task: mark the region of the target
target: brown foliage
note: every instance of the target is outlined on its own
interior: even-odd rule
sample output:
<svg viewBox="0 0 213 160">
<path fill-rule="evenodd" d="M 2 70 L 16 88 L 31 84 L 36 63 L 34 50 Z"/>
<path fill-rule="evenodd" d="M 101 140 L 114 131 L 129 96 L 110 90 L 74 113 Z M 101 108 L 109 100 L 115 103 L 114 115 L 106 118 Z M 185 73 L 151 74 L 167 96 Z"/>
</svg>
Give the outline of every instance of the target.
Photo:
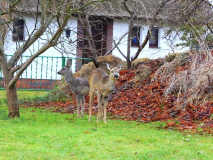
<svg viewBox="0 0 213 160">
<path fill-rule="evenodd" d="M 112 66 L 117 66 L 118 64 L 122 64 L 122 68 L 125 69 L 126 67 L 126 63 L 119 58 L 113 55 L 109 55 L 107 56 L 99 56 L 97 59 L 97 60 L 100 64 L 100 68 L 104 69 L 107 73 L 108 72 L 106 63 L 110 64 Z M 74 74 L 77 77 L 88 77 L 90 75 L 91 71 L 95 69 L 95 67 L 93 63 L 94 62 L 89 62 L 91 63 L 85 64 L 83 65 L 81 69 L 82 70 L 80 70 Z"/>
<path fill-rule="evenodd" d="M 206 103 L 196 105 L 189 103 L 183 108 L 177 106 L 176 103 L 177 98 L 177 94 L 170 94 L 166 96 L 164 95 L 164 91 L 169 85 L 165 82 L 160 81 L 160 77 L 156 76 L 154 81 L 149 82 L 149 80 L 139 81 L 134 81 L 135 75 L 135 70 L 121 70 L 119 79 L 117 82 L 115 90 L 112 93 L 110 97 L 107 109 L 112 118 L 120 119 L 125 120 L 130 120 L 142 122 L 165 121 L 167 122 L 165 128 L 172 128 L 174 127 L 179 130 L 184 130 L 186 129 L 191 130 L 194 132 L 198 132 L 198 128 L 204 131 L 211 133 L 213 126 L 213 100 Z M 39 106 L 54 107 L 56 112 L 69 113 L 74 113 L 76 106 L 76 101 L 73 96 L 74 102 L 56 103 L 44 103 L 37 105 Z M 158 68 L 160 60 L 156 60 L 145 64 L 150 67 L 151 71 L 150 73 L 152 78 Z M 187 67 L 181 65 L 175 69 L 178 72 L 184 71 Z M 97 112 L 97 99 L 94 100 L 93 114 Z M 89 95 L 86 98 L 86 112 L 88 112 L 88 107 Z"/>
</svg>

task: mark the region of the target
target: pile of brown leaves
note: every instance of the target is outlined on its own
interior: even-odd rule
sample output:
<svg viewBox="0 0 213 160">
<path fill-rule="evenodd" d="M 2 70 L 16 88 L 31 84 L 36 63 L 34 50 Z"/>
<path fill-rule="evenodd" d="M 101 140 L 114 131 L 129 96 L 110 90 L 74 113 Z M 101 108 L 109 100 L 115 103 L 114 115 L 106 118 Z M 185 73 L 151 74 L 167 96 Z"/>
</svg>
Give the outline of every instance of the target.
<svg viewBox="0 0 213 160">
<path fill-rule="evenodd" d="M 113 118 L 125 120 L 132 120 L 142 122 L 165 121 L 166 123 L 165 128 L 175 128 L 181 130 L 189 129 L 196 132 L 201 131 L 205 131 L 211 133 L 213 126 L 213 101 L 200 105 L 191 105 L 189 104 L 183 108 L 179 107 L 175 104 L 177 99 L 176 95 L 171 94 L 166 97 L 165 98 L 164 91 L 167 86 L 167 84 L 157 79 L 151 82 L 146 81 L 142 82 L 134 82 L 135 70 L 120 70 L 120 76 L 115 89 L 111 95 L 107 108 L 108 112 Z M 70 113 L 74 113 L 76 109 L 76 104 L 75 97 L 76 96 L 72 95 L 74 100 L 73 102 L 50 102 L 38 104 L 37 107 L 41 106 L 47 108 L 52 108 L 55 112 Z M 88 111 L 89 96 L 86 96 L 85 112 L 89 112 Z M 97 105 L 97 101 L 95 98 L 94 103 L 93 114 L 97 114 L 97 109 L 95 106 Z M 152 75 L 158 69 L 151 66 L 152 70 Z"/>
<path fill-rule="evenodd" d="M 125 120 L 133 120 L 145 122 L 159 121 L 166 120 L 167 122 L 166 128 L 174 127 L 180 130 L 189 129 L 197 131 L 197 129 L 205 131 L 211 132 L 213 125 L 213 101 L 200 105 L 188 105 L 183 108 L 178 108 L 175 103 L 177 98 L 175 95 L 170 95 L 166 97 L 164 95 L 164 90 L 167 84 L 162 82 L 156 81 L 150 83 L 146 82 L 141 83 L 135 88 L 132 87 L 130 78 L 129 78 L 133 71 L 124 71 L 120 73 L 122 78 L 118 81 L 117 89 L 112 93 L 114 94 L 112 99 L 110 99 L 108 106 L 108 111 L 115 117 L 121 118 Z"/>
</svg>

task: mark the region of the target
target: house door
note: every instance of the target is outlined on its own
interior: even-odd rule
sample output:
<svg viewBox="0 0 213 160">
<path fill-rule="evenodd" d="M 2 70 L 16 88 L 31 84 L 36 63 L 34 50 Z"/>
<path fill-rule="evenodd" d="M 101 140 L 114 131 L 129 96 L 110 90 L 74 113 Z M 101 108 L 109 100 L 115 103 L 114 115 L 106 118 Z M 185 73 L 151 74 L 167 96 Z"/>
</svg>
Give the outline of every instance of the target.
<svg viewBox="0 0 213 160">
<path fill-rule="evenodd" d="M 89 21 L 90 21 L 92 35 L 93 41 L 94 42 L 96 49 L 95 47 L 98 56 L 104 56 L 108 50 L 110 50 L 112 47 L 112 38 L 113 24 L 113 20 L 103 17 L 90 17 Z M 88 41 L 85 37 L 80 22 L 78 22 L 78 39 L 79 39 L 78 43 L 78 47 L 77 54 L 78 52 L 78 57 L 86 58 L 90 58 L 92 55 L 88 47 Z M 86 63 L 88 62 L 84 62 L 82 63 Z"/>
</svg>

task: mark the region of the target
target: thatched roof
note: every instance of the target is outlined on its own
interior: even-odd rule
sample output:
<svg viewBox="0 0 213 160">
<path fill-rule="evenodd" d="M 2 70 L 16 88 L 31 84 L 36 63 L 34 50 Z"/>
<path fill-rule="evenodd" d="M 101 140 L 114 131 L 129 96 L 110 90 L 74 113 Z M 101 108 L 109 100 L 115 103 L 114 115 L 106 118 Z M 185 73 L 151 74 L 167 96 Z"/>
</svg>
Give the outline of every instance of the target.
<svg viewBox="0 0 213 160">
<path fill-rule="evenodd" d="M 164 7 L 162 8 L 162 12 L 160 13 L 158 17 L 161 18 L 170 18 L 176 16 L 174 15 L 178 16 L 181 14 L 189 15 L 192 12 L 197 10 L 193 10 L 194 8 L 198 10 L 199 10 L 199 15 L 195 15 L 195 16 L 212 14 L 212 10 L 210 6 L 206 3 L 200 3 L 196 4 L 194 0 L 177 0 L 175 1 L 168 1 Z M 108 0 L 108 1 L 97 3 L 92 4 L 88 6 L 88 8 L 87 13 L 93 15 L 117 17 L 129 17 L 129 14 L 125 8 L 123 2 L 123 0 Z M 137 17 L 150 17 L 154 15 L 159 8 L 164 0 L 129 0 L 126 2 L 128 7 L 132 10 Z"/>
<path fill-rule="evenodd" d="M 174 21 L 180 21 L 182 17 L 187 17 L 188 15 L 193 14 L 199 19 L 207 19 L 212 18 L 212 10 L 210 6 L 202 1 L 196 1 L 197 3 L 193 0 L 178 0 L 174 1 L 168 1 L 156 18 L 160 20 L 163 19 Z M 125 8 L 122 0 L 108 0 L 106 1 L 93 3 L 88 5 L 84 10 L 86 14 L 97 16 L 102 16 L 112 18 L 128 18 L 130 15 Z M 148 18 L 153 18 L 162 3 L 167 0 L 127 0 L 126 4 L 134 13 L 135 17 L 140 19 L 143 18 L 147 19 Z M 34 12 L 38 9 L 40 12 L 40 7 L 38 3 L 42 3 L 42 0 L 38 1 L 32 0 L 22 0 L 17 8 L 22 11 L 29 12 Z M 79 6 L 82 0 L 69 0 L 67 5 L 71 5 L 74 9 Z M 51 8 L 53 12 L 57 8 L 58 4 L 62 1 L 58 0 L 51 0 Z M 91 1 L 92 0 L 83 0 L 84 3 Z M 197 9 L 200 12 L 196 12 Z"/>
</svg>

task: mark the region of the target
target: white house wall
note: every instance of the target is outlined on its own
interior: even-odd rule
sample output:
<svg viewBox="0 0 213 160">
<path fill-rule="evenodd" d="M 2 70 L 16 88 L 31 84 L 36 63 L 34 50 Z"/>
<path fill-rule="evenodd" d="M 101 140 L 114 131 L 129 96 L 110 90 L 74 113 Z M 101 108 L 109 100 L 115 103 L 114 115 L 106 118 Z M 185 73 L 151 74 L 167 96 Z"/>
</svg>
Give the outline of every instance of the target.
<svg viewBox="0 0 213 160">
<path fill-rule="evenodd" d="M 61 79 L 61 76 L 57 74 L 58 71 L 61 66 L 62 69 L 62 62 L 61 58 L 57 58 L 46 60 L 48 59 L 46 59 L 42 61 L 41 58 L 36 58 L 33 62 L 22 75 L 21 78 L 46 79 Z M 45 33 L 24 53 L 24 57 L 25 56 L 29 56 L 35 53 L 51 38 L 50 35 L 51 31 L 53 33 L 57 30 L 57 25 L 56 21 L 53 21 Z M 63 54 L 63 49 L 65 49 L 71 54 L 73 54 L 72 57 L 75 57 L 76 53 L 76 48 L 77 42 L 73 42 L 75 43 L 67 43 L 62 46 L 61 45 L 57 45 L 58 49 L 62 51 L 62 52 L 61 54 L 59 51 L 52 47 L 50 48 L 42 54 L 40 56 L 62 57 L 62 53 L 64 57 L 68 56 L 65 54 Z M 20 42 L 16 42 L 12 40 L 12 31 L 9 31 L 6 38 L 5 45 L 5 54 L 7 55 L 11 55 L 15 52 L 17 47 L 23 44 L 23 42 L 19 41 Z M 67 28 L 68 26 L 71 31 L 70 39 L 69 37 L 67 40 L 67 38 L 64 31 L 60 39 L 60 41 L 64 41 L 68 42 L 75 41 L 77 38 L 77 20 L 75 19 L 71 19 L 68 23 Z M 24 16 L 25 25 L 26 25 L 24 29 L 24 39 L 27 40 L 29 34 L 34 30 L 35 24 L 35 19 L 31 17 L 28 16 Z M 19 63 L 24 62 L 25 59 L 26 61 L 26 57 L 19 61 Z M 75 69 L 75 65 L 72 66 L 73 72 Z M 73 59 L 73 64 L 75 64 L 74 60 Z M 37 20 L 40 22 L 40 19 Z"/>
<path fill-rule="evenodd" d="M 51 60 L 42 60 L 41 58 L 37 58 L 27 69 L 22 75 L 21 78 L 45 79 L 61 79 L 61 76 L 57 74 L 58 70 L 62 67 L 62 60 L 59 58 L 55 58 Z M 188 48 L 180 49 L 174 47 L 174 43 L 172 47 L 169 47 L 168 42 L 163 38 L 166 28 L 159 28 L 159 48 L 149 48 L 148 43 L 144 48 L 138 58 L 142 58 L 147 57 L 153 59 L 161 57 L 162 58 L 169 53 L 176 52 L 182 52 L 189 49 Z M 75 57 L 77 49 L 76 50 L 77 40 L 76 42 L 77 36 L 77 19 L 70 19 L 67 26 L 71 31 L 71 36 L 68 40 L 66 36 L 64 31 L 59 41 L 65 41 L 71 43 L 64 43 L 63 47 L 59 45 L 57 46 L 59 50 L 63 52 L 64 47 L 73 57 Z M 46 32 L 42 36 L 42 37 L 35 42 L 23 55 L 29 56 L 37 52 L 51 37 L 49 31 L 53 32 L 57 30 L 57 25 L 56 21 L 53 21 Z M 115 19 L 113 26 L 113 36 L 114 40 L 118 41 L 128 30 L 128 22 L 116 21 Z M 12 41 L 12 33 L 13 32 L 9 31 L 6 38 L 5 49 L 5 53 L 8 55 L 12 55 L 16 50 L 17 46 L 21 45 L 24 42 L 16 42 Z M 27 40 L 28 32 L 30 33 L 33 31 L 35 24 L 35 19 L 28 16 L 24 16 L 26 26 L 24 30 L 25 34 L 25 40 Z M 63 55 L 59 51 L 52 47 L 40 55 L 43 56 L 47 56 L 60 57 Z M 126 55 L 127 51 L 127 35 L 122 40 L 120 44 L 118 45 L 121 51 Z M 140 32 L 140 42 L 142 43 L 146 35 L 149 26 L 142 26 Z M 121 58 L 121 59 L 125 60 L 116 48 L 112 53 L 114 55 Z M 131 47 L 131 57 L 136 53 L 137 49 L 136 47 Z M 72 67 L 73 73 L 75 70 L 75 65 L 73 65 Z M 175 43 L 180 42 L 177 36 Z M 22 58 L 23 62 L 27 58 Z M 72 63 L 75 64 L 75 59 Z M 65 53 L 63 56 L 67 56 Z"/>
<path fill-rule="evenodd" d="M 168 42 L 164 37 L 166 29 L 167 28 L 159 28 L 158 38 L 159 36 L 158 43 L 158 48 L 149 48 L 149 44 L 147 44 L 143 50 L 141 52 L 138 58 L 144 58 L 146 57 L 152 59 L 160 58 L 164 58 L 168 53 L 179 52 L 183 52 L 189 49 L 187 48 L 178 48 L 174 45 L 180 42 L 181 42 L 179 38 L 179 37 L 176 36 L 175 41 L 173 44 L 168 43 Z M 114 21 L 113 28 L 113 38 L 117 43 L 123 35 L 128 31 L 128 24 L 127 22 L 119 21 Z M 119 48 L 125 56 L 127 53 L 127 35 L 126 35 L 118 46 Z M 141 26 L 140 33 L 140 41 L 141 45 L 146 36 L 146 34 L 148 30 L 148 26 Z M 124 60 L 126 59 L 120 54 L 120 53 L 117 48 L 114 50 L 113 50 L 112 54 Z M 131 57 L 132 55 L 133 57 L 137 50 L 137 47 L 131 47 Z"/>
</svg>

